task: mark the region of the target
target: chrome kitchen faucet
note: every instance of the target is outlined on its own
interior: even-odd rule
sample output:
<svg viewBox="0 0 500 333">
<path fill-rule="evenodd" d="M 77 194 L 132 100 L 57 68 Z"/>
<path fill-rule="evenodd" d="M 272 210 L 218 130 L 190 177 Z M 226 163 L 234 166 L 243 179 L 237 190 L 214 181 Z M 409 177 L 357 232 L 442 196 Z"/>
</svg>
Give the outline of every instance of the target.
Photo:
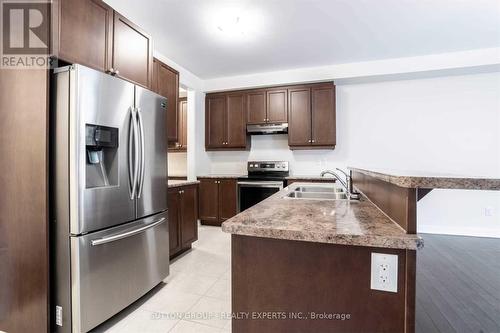
<svg viewBox="0 0 500 333">
<path fill-rule="evenodd" d="M 352 182 L 352 177 L 351 172 L 350 170 L 349 174 L 339 168 L 335 169 L 341 172 L 341 173 L 345 175 L 345 180 L 334 171 L 330 170 L 325 170 L 321 172 L 320 176 L 323 177 L 327 174 L 330 174 L 334 176 L 341 184 L 345 189 L 349 200 L 359 200 L 360 198 L 360 193 L 354 191 L 353 189 Z"/>
</svg>

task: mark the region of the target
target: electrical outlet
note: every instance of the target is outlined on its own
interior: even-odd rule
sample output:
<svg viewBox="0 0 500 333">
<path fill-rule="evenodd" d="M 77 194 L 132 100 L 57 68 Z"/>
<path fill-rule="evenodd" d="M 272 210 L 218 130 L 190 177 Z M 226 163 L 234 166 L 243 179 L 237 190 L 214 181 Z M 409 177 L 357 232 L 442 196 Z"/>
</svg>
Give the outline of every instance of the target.
<svg viewBox="0 0 500 333">
<path fill-rule="evenodd" d="M 394 255 L 379 253 L 371 253 L 371 289 L 392 292 L 397 292 L 398 268 L 398 256 Z"/>
<path fill-rule="evenodd" d="M 493 207 L 489 207 L 489 206 L 484 208 L 484 216 L 487 217 L 492 217 L 493 215 Z"/>
</svg>

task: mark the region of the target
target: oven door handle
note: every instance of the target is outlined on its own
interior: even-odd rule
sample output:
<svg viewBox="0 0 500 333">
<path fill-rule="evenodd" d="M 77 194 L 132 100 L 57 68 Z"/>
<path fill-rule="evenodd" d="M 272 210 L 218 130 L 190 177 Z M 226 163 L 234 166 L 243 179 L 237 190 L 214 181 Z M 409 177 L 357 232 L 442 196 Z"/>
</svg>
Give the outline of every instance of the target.
<svg viewBox="0 0 500 333">
<path fill-rule="evenodd" d="M 239 181 L 238 184 L 241 187 L 264 187 L 277 188 L 281 188 L 283 187 L 283 183 L 281 182 L 274 182 L 264 181 L 260 182 L 256 181 Z"/>
</svg>

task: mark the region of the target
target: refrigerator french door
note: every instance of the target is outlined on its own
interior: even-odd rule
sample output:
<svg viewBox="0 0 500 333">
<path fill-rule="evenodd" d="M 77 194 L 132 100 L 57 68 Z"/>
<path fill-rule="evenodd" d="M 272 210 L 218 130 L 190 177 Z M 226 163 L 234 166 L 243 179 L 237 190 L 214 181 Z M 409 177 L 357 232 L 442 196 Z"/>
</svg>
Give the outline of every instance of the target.
<svg viewBox="0 0 500 333">
<path fill-rule="evenodd" d="M 52 81 L 51 146 L 51 195 L 53 296 L 51 301 L 53 332 L 87 332 L 131 304 L 164 279 L 169 274 L 169 245 L 167 204 L 166 99 L 128 82 L 79 65 L 73 65 L 55 70 Z"/>
</svg>

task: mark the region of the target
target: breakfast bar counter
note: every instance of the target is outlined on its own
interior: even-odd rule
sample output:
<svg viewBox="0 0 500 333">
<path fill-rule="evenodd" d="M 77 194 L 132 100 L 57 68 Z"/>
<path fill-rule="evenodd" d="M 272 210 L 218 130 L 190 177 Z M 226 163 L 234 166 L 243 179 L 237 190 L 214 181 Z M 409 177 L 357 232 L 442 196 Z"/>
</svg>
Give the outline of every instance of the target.
<svg viewBox="0 0 500 333">
<path fill-rule="evenodd" d="M 364 197 L 359 200 L 306 200 L 288 198 L 288 194 L 304 186 L 326 186 L 316 184 L 294 183 L 281 191 L 252 207 L 244 211 L 223 223 L 222 231 L 238 235 L 334 244 L 363 246 L 404 249 L 416 249 L 422 245 L 422 239 L 414 234 L 409 234 L 384 214 L 373 204 Z"/>
</svg>

